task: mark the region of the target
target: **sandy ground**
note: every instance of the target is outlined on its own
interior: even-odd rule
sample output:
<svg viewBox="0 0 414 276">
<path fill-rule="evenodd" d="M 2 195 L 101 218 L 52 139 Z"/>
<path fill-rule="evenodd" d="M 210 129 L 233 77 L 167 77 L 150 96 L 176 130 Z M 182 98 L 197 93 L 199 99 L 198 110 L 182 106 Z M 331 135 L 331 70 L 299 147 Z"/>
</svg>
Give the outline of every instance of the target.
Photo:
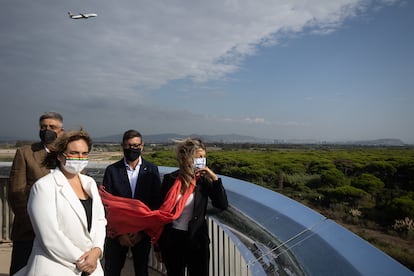
<svg viewBox="0 0 414 276">
<path fill-rule="evenodd" d="M 13 158 L 15 154 L 16 149 L 0 149 L 0 156 L 1 160 L 3 158 Z"/>
<path fill-rule="evenodd" d="M 10 242 L 6 242 L 4 243 L 0 243 L 0 276 L 3 276 L 8 275 L 10 263 L 11 249 L 12 244 Z"/>
<path fill-rule="evenodd" d="M 8 276 L 9 274 L 9 270 L 11 255 L 12 243 L 10 242 L 0 242 L 0 276 Z M 134 275 L 133 268 L 132 260 L 128 258 L 127 259 L 124 268 L 122 272 L 121 276 L 130 276 Z M 163 275 L 150 269 L 149 272 L 149 276 L 160 276 Z"/>
<path fill-rule="evenodd" d="M 118 159 L 117 157 L 121 158 L 123 154 L 121 151 L 117 152 L 108 152 L 92 151 L 90 154 L 89 159 L 91 162 L 95 162 L 100 163 L 100 162 L 105 163 L 111 163 L 117 161 Z M 0 160 L 5 160 L 6 158 L 12 161 L 14 157 L 16 150 L 17 149 L 0 149 Z"/>
</svg>

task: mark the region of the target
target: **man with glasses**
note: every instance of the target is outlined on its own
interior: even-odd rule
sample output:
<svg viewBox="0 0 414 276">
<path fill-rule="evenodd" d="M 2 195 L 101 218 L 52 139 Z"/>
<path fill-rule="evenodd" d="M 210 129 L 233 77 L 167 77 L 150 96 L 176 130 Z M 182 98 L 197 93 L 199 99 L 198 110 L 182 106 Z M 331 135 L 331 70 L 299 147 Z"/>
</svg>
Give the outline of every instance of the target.
<svg viewBox="0 0 414 276">
<path fill-rule="evenodd" d="M 12 275 L 25 266 L 31 253 L 34 237 L 34 233 L 27 211 L 27 202 L 31 187 L 37 180 L 50 172 L 50 170 L 43 166 L 43 162 L 47 154 L 49 145 L 59 136 L 63 133 L 63 118 L 61 114 L 54 112 L 46 112 L 39 118 L 39 134 L 41 141 L 17 149 L 10 172 L 8 187 L 8 200 L 11 208 L 14 213 L 14 218 L 11 236 L 13 243 L 10 270 L 10 275 Z"/>
<path fill-rule="evenodd" d="M 141 153 L 144 147 L 144 143 L 141 134 L 135 130 L 129 130 L 124 133 L 122 141 L 122 146 L 124 158 L 115 163 L 110 165 L 106 168 L 103 180 L 103 185 L 107 191 L 113 195 L 128 198 L 138 199 L 144 203 L 153 210 L 158 209 L 161 203 L 160 188 L 161 184 L 158 167 L 142 158 Z M 142 232 L 119 235 L 115 238 L 107 237 L 105 245 L 105 262 L 104 267 L 105 275 L 115 276 L 119 276 L 124 265 L 127 253 L 129 249 L 131 250 L 134 264 L 135 275 L 144 276 L 148 275 L 148 257 L 151 246 L 149 236 Z M 108 224 L 108 228 L 112 227 Z"/>
</svg>

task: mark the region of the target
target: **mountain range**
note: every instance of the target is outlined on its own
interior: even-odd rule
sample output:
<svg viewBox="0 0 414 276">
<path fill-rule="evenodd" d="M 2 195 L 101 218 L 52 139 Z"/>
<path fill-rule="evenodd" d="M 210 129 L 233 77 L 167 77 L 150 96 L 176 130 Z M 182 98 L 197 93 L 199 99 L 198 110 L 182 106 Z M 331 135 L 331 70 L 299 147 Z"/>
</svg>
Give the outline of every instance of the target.
<svg viewBox="0 0 414 276">
<path fill-rule="evenodd" d="M 195 134 L 185 135 L 174 133 L 165 133 L 161 134 L 144 135 L 143 139 L 146 144 L 162 144 L 171 143 L 175 141 L 189 137 L 196 137 L 201 138 L 204 142 L 209 143 L 240 144 L 240 143 L 263 144 L 298 144 L 296 145 L 305 144 L 326 144 L 349 145 L 374 146 L 406 146 L 406 144 L 399 139 L 392 138 L 368 140 L 328 141 L 321 141 L 310 139 L 291 139 L 287 140 L 281 139 L 271 139 L 249 136 L 234 134 L 212 135 L 205 135 Z M 93 140 L 96 143 L 120 143 L 122 140 L 122 134 L 99 137 L 94 137 Z M 0 136 L 0 143 L 14 143 L 18 141 L 30 141 L 30 139 L 15 137 Z"/>
<path fill-rule="evenodd" d="M 175 142 L 173 141 L 178 140 L 184 139 L 188 137 L 198 138 L 202 139 L 205 143 L 258 143 L 263 144 L 274 143 L 274 140 L 267 139 L 249 136 L 245 136 L 236 134 L 214 135 L 203 135 L 195 134 L 185 135 L 173 133 L 163 133 L 165 134 L 144 135 L 143 138 L 144 142 L 148 144 L 149 143 L 162 144 Z M 97 138 L 93 138 L 95 142 L 115 142 L 119 143 L 122 139 L 122 134 L 114 135 Z"/>
<path fill-rule="evenodd" d="M 292 139 L 288 140 L 274 139 L 269 139 L 257 137 L 234 134 L 212 135 L 205 135 L 195 134 L 185 135 L 174 133 L 163 133 L 165 134 L 144 135 L 143 139 L 146 144 L 160 144 L 171 143 L 171 142 L 189 137 L 197 137 L 208 143 L 219 143 L 230 144 L 234 143 L 236 144 L 240 143 L 263 144 L 335 144 L 377 146 L 405 146 L 404 142 L 398 139 L 393 138 L 369 140 L 351 141 L 337 141 L 335 142 L 321 141 L 309 139 Z M 94 142 L 99 142 L 120 143 L 122 139 L 122 134 L 94 138 Z"/>
</svg>

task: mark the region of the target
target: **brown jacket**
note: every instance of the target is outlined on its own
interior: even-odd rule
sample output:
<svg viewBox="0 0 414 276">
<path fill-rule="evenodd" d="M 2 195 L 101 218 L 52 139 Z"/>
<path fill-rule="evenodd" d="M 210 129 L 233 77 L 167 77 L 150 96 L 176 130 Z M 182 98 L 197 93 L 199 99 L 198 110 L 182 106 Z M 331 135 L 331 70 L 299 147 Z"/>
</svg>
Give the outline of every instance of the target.
<svg viewBox="0 0 414 276">
<path fill-rule="evenodd" d="M 41 143 L 34 143 L 34 144 L 21 147 L 22 148 L 17 149 L 11 169 L 8 186 L 8 198 L 9 204 L 15 215 L 11 235 L 12 240 L 19 241 L 34 240 L 34 234 L 27 211 L 27 203 L 31 187 L 38 179 L 48 174 L 50 170 L 42 166 L 42 163 L 47 154 L 47 153 L 44 147 Z"/>
</svg>

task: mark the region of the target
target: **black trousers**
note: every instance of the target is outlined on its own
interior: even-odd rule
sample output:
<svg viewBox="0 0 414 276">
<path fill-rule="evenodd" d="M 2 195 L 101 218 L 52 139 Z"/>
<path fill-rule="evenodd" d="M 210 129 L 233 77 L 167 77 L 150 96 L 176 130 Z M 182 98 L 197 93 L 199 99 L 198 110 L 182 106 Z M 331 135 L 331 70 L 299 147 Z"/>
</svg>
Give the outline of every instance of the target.
<svg viewBox="0 0 414 276">
<path fill-rule="evenodd" d="M 188 275 L 191 276 L 209 276 L 209 260 L 210 256 L 209 247 L 209 242 L 207 239 L 195 237 L 192 241 L 190 239 L 187 231 L 183 231 L 172 228 L 169 228 L 163 233 L 161 251 L 163 261 L 166 267 L 168 276 L 184 276 L 186 266 L 187 267 Z"/>
<path fill-rule="evenodd" d="M 104 258 L 104 272 L 106 276 L 120 276 L 120 275 L 125 263 L 126 257 L 129 247 L 127 247 L 120 245 L 118 239 L 107 238 L 105 243 Z M 143 239 L 137 244 L 131 248 L 131 250 L 133 257 L 134 268 L 135 272 L 135 276 L 148 276 L 148 266 L 149 254 L 151 246 L 149 236 L 144 235 Z"/>
<path fill-rule="evenodd" d="M 9 273 L 11 275 L 13 275 L 27 264 L 29 258 L 32 251 L 33 244 L 34 240 L 29 240 L 27 241 L 13 241 L 13 245 L 11 257 L 11 263 Z"/>
</svg>

